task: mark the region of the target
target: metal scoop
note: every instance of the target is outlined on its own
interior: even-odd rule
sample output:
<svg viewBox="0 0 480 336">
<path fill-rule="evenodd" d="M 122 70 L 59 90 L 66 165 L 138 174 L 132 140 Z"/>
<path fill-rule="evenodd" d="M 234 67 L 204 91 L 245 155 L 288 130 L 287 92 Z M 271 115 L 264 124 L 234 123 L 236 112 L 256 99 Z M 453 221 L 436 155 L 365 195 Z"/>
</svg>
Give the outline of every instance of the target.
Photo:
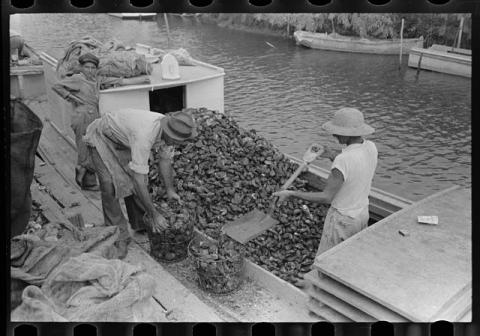
<svg viewBox="0 0 480 336">
<path fill-rule="evenodd" d="M 268 229 L 278 224 L 278 221 L 272 217 L 278 198 L 274 197 L 271 202 L 267 213 L 256 209 L 240 217 L 233 221 L 225 223 L 221 231 L 233 239 L 243 244 L 256 237 Z M 303 156 L 302 161 L 303 161 L 291 176 L 282 186 L 279 191 L 286 190 L 309 164 L 315 160 L 318 156 L 322 154 L 324 150 L 323 146 L 316 144 L 312 144 L 306 151 Z"/>
</svg>

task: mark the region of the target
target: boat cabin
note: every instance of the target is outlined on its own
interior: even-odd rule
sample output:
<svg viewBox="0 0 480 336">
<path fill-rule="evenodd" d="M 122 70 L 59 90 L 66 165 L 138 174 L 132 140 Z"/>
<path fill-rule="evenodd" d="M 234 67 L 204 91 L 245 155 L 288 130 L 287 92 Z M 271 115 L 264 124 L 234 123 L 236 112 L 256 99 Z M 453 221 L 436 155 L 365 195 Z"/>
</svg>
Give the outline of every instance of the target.
<svg viewBox="0 0 480 336">
<path fill-rule="evenodd" d="M 197 60 L 193 60 L 194 66 L 179 66 L 180 79 L 163 79 L 160 62 L 152 63 L 153 71 L 150 76 L 150 83 L 124 86 L 101 90 L 99 100 L 99 110 L 101 115 L 110 110 L 128 107 L 153 111 L 165 114 L 187 108 L 198 108 L 203 107 L 224 113 L 224 101 L 223 90 L 225 73 L 223 69 Z M 41 56 L 44 63 L 45 83 L 48 99 L 52 107 L 50 118 L 54 127 L 73 141 L 74 135 L 70 125 L 70 116 L 74 106 L 60 97 L 51 89 L 56 80 L 57 59 L 43 52 Z M 157 57 L 153 57 L 150 51 L 152 47 L 138 43 L 136 49 L 137 53 L 145 54 L 148 60 L 156 61 Z"/>
</svg>

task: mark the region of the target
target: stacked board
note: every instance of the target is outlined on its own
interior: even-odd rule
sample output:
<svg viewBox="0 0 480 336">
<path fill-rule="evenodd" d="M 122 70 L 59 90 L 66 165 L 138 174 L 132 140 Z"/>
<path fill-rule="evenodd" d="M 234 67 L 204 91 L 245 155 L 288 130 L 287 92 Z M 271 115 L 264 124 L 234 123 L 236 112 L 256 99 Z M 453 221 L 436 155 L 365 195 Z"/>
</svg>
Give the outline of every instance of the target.
<svg viewBox="0 0 480 336">
<path fill-rule="evenodd" d="M 312 271 L 305 276 L 310 283 L 309 290 L 309 309 L 323 318 L 319 309 L 327 310 L 330 316 L 338 315 L 335 322 L 348 321 L 362 322 L 380 320 L 394 322 L 431 322 L 440 320 L 455 321 L 465 321 L 471 313 L 472 300 L 471 237 L 471 190 L 453 187 L 413 204 L 382 220 L 317 257 Z M 438 225 L 419 224 L 416 216 L 435 215 L 440 219 Z M 404 236 L 398 232 L 407 232 Z"/>
</svg>

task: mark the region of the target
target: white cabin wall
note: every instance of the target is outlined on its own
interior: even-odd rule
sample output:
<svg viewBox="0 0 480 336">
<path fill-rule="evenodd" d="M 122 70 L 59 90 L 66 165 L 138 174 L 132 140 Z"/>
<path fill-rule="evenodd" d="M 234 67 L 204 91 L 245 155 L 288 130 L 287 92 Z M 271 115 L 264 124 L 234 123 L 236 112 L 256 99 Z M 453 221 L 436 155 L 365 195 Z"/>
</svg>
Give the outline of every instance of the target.
<svg viewBox="0 0 480 336">
<path fill-rule="evenodd" d="M 199 82 L 189 83 L 186 87 L 186 108 L 197 108 L 204 107 L 210 109 L 219 111 L 220 113 L 224 113 L 224 80 L 223 76 Z"/>
<path fill-rule="evenodd" d="M 123 90 L 125 91 L 113 92 L 110 93 L 104 92 L 100 94 L 99 105 L 99 109 L 100 115 L 103 115 L 106 111 L 123 108 L 132 108 L 150 110 L 148 90 L 131 90 L 133 91 Z"/>
</svg>

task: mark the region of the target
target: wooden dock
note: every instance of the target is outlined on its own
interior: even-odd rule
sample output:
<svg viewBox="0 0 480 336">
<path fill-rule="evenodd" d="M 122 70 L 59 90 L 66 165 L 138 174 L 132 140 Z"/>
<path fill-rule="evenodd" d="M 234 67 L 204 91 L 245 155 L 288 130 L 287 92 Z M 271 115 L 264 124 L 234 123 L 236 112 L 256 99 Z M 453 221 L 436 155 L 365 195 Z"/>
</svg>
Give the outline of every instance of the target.
<svg viewBox="0 0 480 336">
<path fill-rule="evenodd" d="M 316 258 L 313 269 L 306 277 L 311 283 L 309 290 L 311 311 L 315 312 L 315 301 L 321 301 L 327 306 L 331 315 L 332 311 L 336 313 L 338 321 L 354 321 L 363 322 L 375 320 L 382 320 L 394 322 L 432 322 L 440 320 L 455 321 L 468 321 L 471 317 L 472 298 L 471 219 L 471 190 L 453 187 L 426 198 L 380 221 Z M 440 219 L 437 225 L 419 224 L 416 216 L 435 215 Z M 400 230 L 408 233 L 401 236 Z"/>
<path fill-rule="evenodd" d="M 70 145 L 49 123 L 45 113 L 46 102 L 38 101 L 30 101 L 30 108 L 41 117 L 44 125 L 39 145 L 34 174 L 34 182 L 31 187 L 32 199 L 41 205 L 44 216 L 50 221 L 68 222 L 67 218 L 76 213 L 81 213 L 86 225 L 100 226 L 104 225 L 101 202 L 98 192 L 86 192 L 80 189 L 74 182 L 75 152 Z M 157 284 L 149 309 L 153 309 L 158 320 L 152 322 L 184 321 L 197 322 L 203 321 L 218 322 L 225 321 L 226 317 L 202 301 L 174 277 L 170 274 L 136 243 L 131 243 L 125 261 L 134 264 L 142 264 L 150 275 L 157 279 L 162 279 Z M 146 316 L 152 316 L 150 311 Z"/>
</svg>

